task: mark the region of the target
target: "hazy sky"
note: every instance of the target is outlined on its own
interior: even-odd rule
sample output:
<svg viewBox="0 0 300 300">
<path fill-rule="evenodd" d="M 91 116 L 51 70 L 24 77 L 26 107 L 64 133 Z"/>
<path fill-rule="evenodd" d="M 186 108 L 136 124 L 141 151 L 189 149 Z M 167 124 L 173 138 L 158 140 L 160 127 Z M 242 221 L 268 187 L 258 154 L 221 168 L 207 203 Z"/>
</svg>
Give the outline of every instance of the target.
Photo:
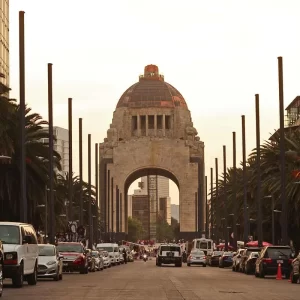
<svg viewBox="0 0 300 300">
<path fill-rule="evenodd" d="M 53 63 L 54 93 L 54 125 L 67 128 L 67 97 L 73 97 L 74 143 L 74 170 L 78 171 L 78 118 L 82 116 L 84 124 L 84 148 L 87 149 L 87 134 L 91 132 L 93 143 L 103 141 L 112 118 L 113 111 L 122 93 L 137 80 L 146 64 L 157 64 L 166 80 L 177 88 L 185 98 L 201 140 L 205 141 L 206 173 L 210 177 L 209 169 L 214 166 L 214 158 L 218 156 L 222 168 L 222 146 L 227 144 L 228 166 L 232 163 L 232 130 L 237 132 L 238 159 L 241 160 L 241 115 L 246 114 L 248 154 L 255 145 L 255 116 L 254 95 L 259 92 L 261 101 L 261 139 L 265 141 L 279 124 L 277 56 L 283 56 L 285 107 L 299 94 L 300 46 L 299 32 L 300 24 L 300 0 L 285 0 L 218 1 L 136 0 L 10 0 L 10 52 L 12 97 L 19 98 L 18 59 L 18 10 L 25 10 L 26 54 L 26 101 L 35 111 L 41 113 L 47 120 L 47 63 Z M 175 185 L 171 184 L 172 203 L 178 203 L 178 191 Z"/>
</svg>

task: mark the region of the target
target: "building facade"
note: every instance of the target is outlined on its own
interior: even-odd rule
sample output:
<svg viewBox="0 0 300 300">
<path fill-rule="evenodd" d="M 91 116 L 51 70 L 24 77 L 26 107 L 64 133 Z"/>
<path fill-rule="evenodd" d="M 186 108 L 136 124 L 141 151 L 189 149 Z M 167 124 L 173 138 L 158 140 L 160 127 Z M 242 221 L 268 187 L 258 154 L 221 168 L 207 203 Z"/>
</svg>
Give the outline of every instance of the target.
<svg viewBox="0 0 300 300">
<path fill-rule="evenodd" d="M 0 44 L 0 93 L 3 93 L 6 89 L 6 87 L 9 87 L 9 76 L 10 78 L 9 69 L 9 0 L 0 0 L 0 13 L 1 17 L 0 30 L 0 35 L 1 39 Z"/>
</svg>

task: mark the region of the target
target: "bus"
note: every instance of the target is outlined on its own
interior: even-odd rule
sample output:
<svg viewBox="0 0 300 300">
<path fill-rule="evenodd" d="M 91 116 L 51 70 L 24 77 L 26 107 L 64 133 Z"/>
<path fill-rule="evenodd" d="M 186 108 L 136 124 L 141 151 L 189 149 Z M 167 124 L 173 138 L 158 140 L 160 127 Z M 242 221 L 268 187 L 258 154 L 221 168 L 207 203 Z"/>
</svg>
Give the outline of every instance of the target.
<svg viewBox="0 0 300 300">
<path fill-rule="evenodd" d="M 214 243 L 212 239 L 201 238 L 197 238 L 192 241 L 192 248 L 201 250 L 202 251 L 206 254 L 204 255 L 211 255 L 214 250 Z"/>
</svg>

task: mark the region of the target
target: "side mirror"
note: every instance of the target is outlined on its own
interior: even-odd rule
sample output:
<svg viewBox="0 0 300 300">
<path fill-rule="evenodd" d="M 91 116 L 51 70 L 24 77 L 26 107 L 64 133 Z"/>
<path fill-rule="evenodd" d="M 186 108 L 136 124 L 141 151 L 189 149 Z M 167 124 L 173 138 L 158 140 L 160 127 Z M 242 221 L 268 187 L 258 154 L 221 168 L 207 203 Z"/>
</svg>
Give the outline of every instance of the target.
<svg viewBox="0 0 300 300">
<path fill-rule="evenodd" d="M 25 244 L 30 244 L 31 242 L 31 236 L 30 235 L 26 235 L 23 240 L 22 243 Z"/>
</svg>

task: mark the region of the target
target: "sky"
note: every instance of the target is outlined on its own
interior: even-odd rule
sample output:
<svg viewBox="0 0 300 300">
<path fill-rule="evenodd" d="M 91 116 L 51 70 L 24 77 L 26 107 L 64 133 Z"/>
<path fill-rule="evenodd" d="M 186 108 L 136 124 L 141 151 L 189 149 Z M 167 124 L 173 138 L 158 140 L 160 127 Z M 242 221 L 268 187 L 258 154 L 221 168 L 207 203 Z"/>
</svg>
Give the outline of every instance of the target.
<svg viewBox="0 0 300 300">
<path fill-rule="evenodd" d="M 219 157 L 219 170 L 222 170 L 223 144 L 227 147 L 227 167 L 232 165 L 232 132 L 237 131 L 237 157 L 240 162 L 242 156 L 241 127 L 241 114 L 246 116 L 247 154 L 255 147 L 255 94 L 260 94 L 261 142 L 266 141 L 279 125 L 278 70 L 277 56 L 283 56 L 285 108 L 300 92 L 300 41 L 299 37 L 300 19 L 300 0 L 218 0 L 188 0 L 184 1 L 170 0 L 38 0 L 12 0 L 10 4 L 10 77 L 11 97 L 19 99 L 18 11 L 25 10 L 26 84 L 26 101 L 31 108 L 47 119 L 47 63 L 53 63 L 54 125 L 67 128 L 67 98 L 73 98 L 73 150 L 74 172 L 78 171 L 78 118 L 83 117 L 84 149 L 87 154 L 87 135 L 92 133 L 92 143 L 103 142 L 118 100 L 124 91 L 136 81 L 147 64 L 156 64 L 167 81 L 177 88 L 185 98 L 201 140 L 205 142 L 205 159 L 206 173 L 210 184 L 210 168 L 214 166 L 215 157 Z M 170 184 L 172 203 L 178 204 L 178 190 L 175 184 Z M 84 171 L 87 176 L 87 158 Z"/>
</svg>

